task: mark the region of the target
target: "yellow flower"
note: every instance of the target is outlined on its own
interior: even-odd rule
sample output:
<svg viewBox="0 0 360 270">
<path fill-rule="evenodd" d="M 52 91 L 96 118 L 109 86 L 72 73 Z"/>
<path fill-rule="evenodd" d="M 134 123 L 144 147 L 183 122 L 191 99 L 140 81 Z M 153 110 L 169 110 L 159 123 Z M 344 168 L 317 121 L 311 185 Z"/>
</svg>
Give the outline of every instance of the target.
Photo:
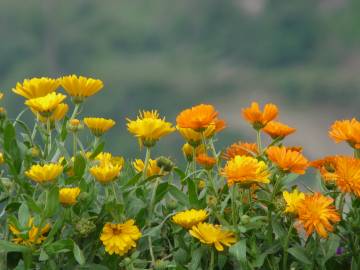
<svg viewBox="0 0 360 270">
<path fill-rule="evenodd" d="M 360 123 L 357 119 L 353 118 L 354 119 L 350 120 L 335 121 L 331 127 L 329 132 L 329 136 L 337 143 L 345 141 L 346 142 L 352 147 L 356 149 L 360 149 Z"/>
<path fill-rule="evenodd" d="M 111 119 L 98 118 L 92 117 L 94 118 L 84 118 L 84 123 L 91 131 L 94 135 L 98 137 L 102 135 L 110 129 L 115 125 L 115 121 Z"/>
<path fill-rule="evenodd" d="M 166 118 L 160 119 L 157 111 L 152 111 L 150 112 L 146 112 L 140 113 L 136 120 L 127 119 L 128 123 L 127 124 L 128 131 L 138 138 L 141 144 L 145 145 L 146 147 L 150 147 L 154 146 L 157 141 L 162 137 L 167 135 L 175 130 L 171 123 L 165 121 Z"/>
<path fill-rule="evenodd" d="M 282 123 L 275 121 L 270 121 L 270 122 L 266 124 L 266 125 L 263 129 L 263 131 L 267 134 L 273 139 L 283 138 L 295 132 L 297 130 L 294 128 L 292 128 Z"/>
<path fill-rule="evenodd" d="M 325 196 L 319 193 L 315 193 L 311 195 L 305 195 L 305 199 L 298 204 L 297 208 L 298 214 L 298 218 L 301 223 L 304 227 L 306 231 L 307 235 L 311 235 L 315 230 L 321 237 L 326 238 L 328 237 L 328 232 L 332 232 L 334 229 L 332 223 L 338 223 L 341 219 L 333 204 L 333 199 Z"/>
<path fill-rule="evenodd" d="M 161 168 L 157 165 L 157 161 L 152 159 L 149 159 L 149 162 L 146 175 L 149 177 L 156 175 L 160 175 L 161 171 Z M 133 165 L 135 169 L 138 173 L 141 172 L 143 172 L 145 164 L 144 164 L 143 160 L 139 159 L 136 159 L 133 163 Z"/>
<path fill-rule="evenodd" d="M 297 212 L 298 204 L 302 202 L 305 198 L 305 194 L 301 192 L 300 192 L 296 189 L 291 192 L 285 191 L 283 193 L 283 197 L 286 203 L 285 213 L 290 213 L 297 214 Z"/>
<path fill-rule="evenodd" d="M 183 138 L 191 145 L 195 147 L 201 144 L 202 139 L 202 135 L 201 132 L 198 132 L 194 130 L 191 128 L 182 128 L 178 126 L 176 126 L 177 129 Z M 216 126 L 213 124 L 211 124 L 205 129 L 203 133 L 206 139 L 210 137 L 214 134 Z"/>
<path fill-rule="evenodd" d="M 49 163 L 51 164 L 39 165 L 33 165 L 29 170 L 25 172 L 25 175 L 31 179 L 32 180 L 39 183 L 51 182 L 58 178 L 61 174 L 63 170 L 63 166 L 59 164 L 53 163 L 55 164 Z"/>
<path fill-rule="evenodd" d="M 188 162 L 191 162 L 193 159 L 193 154 L 194 147 L 192 146 L 188 143 L 187 143 L 183 145 L 182 150 L 185 157 Z M 195 156 L 197 156 L 201 154 L 205 153 L 205 147 L 202 143 L 201 145 L 198 145 L 195 149 Z"/>
<path fill-rule="evenodd" d="M 35 226 L 33 222 L 33 218 L 30 218 L 28 222 L 26 230 L 22 231 L 15 226 L 16 225 L 9 224 L 9 228 L 12 233 L 14 236 L 12 240 L 14 243 L 23 245 L 28 246 L 30 246 L 34 244 L 39 244 L 43 242 L 46 238 L 44 235 L 50 230 L 50 224 L 46 224 L 44 227 L 40 228 L 40 232 L 39 233 L 39 228 Z"/>
<path fill-rule="evenodd" d="M 208 215 L 209 215 L 207 211 L 205 210 L 200 210 L 190 209 L 192 210 L 188 210 L 180 212 L 173 216 L 172 221 L 177 224 L 183 227 L 184 228 L 189 229 L 193 226 L 198 224 L 198 223 L 202 222 L 207 219 Z"/>
<path fill-rule="evenodd" d="M 278 109 L 276 105 L 270 103 L 265 105 L 264 108 L 263 112 L 261 111 L 258 103 L 256 102 L 252 102 L 250 107 L 243 109 L 242 112 L 244 119 L 248 122 L 252 124 L 255 129 L 260 129 L 264 127 L 271 121 L 275 119 L 278 115 Z"/>
<path fill-rule="evenodd" d="M 17 83 L 16 87 L 12 89 L 13 92 L 26 98 L 27 99 L 31 99 L 45 96 L 50 93 L 55 91 L 59 87 L 60 83 L 58 79 L 54 79 L 43 77 L 39 78 L 25 79 L 21 85 L 21 83 Z"/>
<path fill-rule="evenodd" d="M 100 238 L 105 248 L 105 251 L 111 255 L 115 253 L 116 254 L 122 256 L 126 254 L 130 250 L 136 247 L 136 242 L 142 235 L 140 231 L 136 225 L 134 225 L 135 221 L 131 219 L 122 224 L 106 223 L 103 228 Z"/>
<path fill-rule="evenodd" d="M 3 164 L 4 162 L 4 157 L 3 153 L 0 152 L 0 164 Z"/>
<path fill-rule="evenodd" d="M 283 146 L 270 146 L 266 151 L 267 154 L 269 159 L 274 163 L 282 170 L 286 172 L 290 172 L 298 174 L 304 174 L 309 165 L 308 161 L 300 152 L 291 150 Z"/>
<path fill-rule="evenodd" d="M 64 103 L 60 103 L 55 109 L 49 118 L 50 118 L 50 121 L 53 122 L 59 121 L 63 119 L 67 113 L 69 109 L 69 107 L 68 105 Z M 38 116 L 39 120 L 44 123 L 48 122 L 47 121 L 47 118 L 42 116 L 39 114 L 34 110 L 32 110 L 34 114 Z"/>
<path fill-rule="evenodd" d="M 267 166 L 264 161 L 259 161 L 255 158 L 246 156 L 236 156 L 227 162 L 223 170 L 222 169 L 222 174 L 227 178 L 227 182 L 228 186 L 232 186 L 234 184 L 238 183 L 242 185 L 247 186 L 257 183 L 268 183 L 270 182 L 269 178 L 270 174 Z"/>
<path fill-rule="evenodd" d="M 26 100 L 25 103 L 30 109 L 39 113 L 43 116 L 46 117 L 50 117 L 54 111 L 58 106 L 66 97 L 65 95 L 53 92 L 45 96 Z"/>
<path fill-rule="evenodd" d="M 122 168 L 122 166 L 118 164 L 113 164 L 110 162 L 105 162 L 98 165 L 94 166 L 90 168 L 90 173 L 94 176 L 96 180 L 103 184 L 109 183 L 110 182 L 114 180 L 119 174 Z"/>
<path fill-rule="evenodd" d="M 73 205 L 77 203 L 77 198 L 80 193 L 80 188 L 76 187 L 72 188 L 61 188 L 59 191 L 59 198 L 60 202 L 64 205 Z"/>
<path fill-rule="evenodd" d="M 228 247 L 235 243 L 236 243 L 236 238 L 233 232 L 227 230 L 221 229 L 223 228 L 219 225 L 215 225 L 207 223 L 198 223 L 197 225 L 193 226 L 189 232 L 191 236 L 198 239 L 203 243 L 207 245 L 214 245 L 217 250 L 219 251 L 223 251 L 224 249 L 223 245 L 228 246 Z"/>
<path fill-rule="evenodd" d="M 95 158 L 95 160 L 99 161 L 101 165 L 102 164 L 109 162 L 113 165 L 115 166 L 119 166 L 122 168 L 125 162 L 124 158 L 120 156 L 112 156 L 112 154 L 107 152 L 100 152 Z"/>
<path fill-rule="evenodd" d="M 60 79 L 61 81 L 61 85 L 65 90 L 73 99 L 75 103 L 81 103 L 86 98 L 95 94 L 102 89 L 104 85 L 102 81 L 97 79 L 89 78 L 81 76 L 71 75 L 67 76 L 65 76 Z"/>
</svg>

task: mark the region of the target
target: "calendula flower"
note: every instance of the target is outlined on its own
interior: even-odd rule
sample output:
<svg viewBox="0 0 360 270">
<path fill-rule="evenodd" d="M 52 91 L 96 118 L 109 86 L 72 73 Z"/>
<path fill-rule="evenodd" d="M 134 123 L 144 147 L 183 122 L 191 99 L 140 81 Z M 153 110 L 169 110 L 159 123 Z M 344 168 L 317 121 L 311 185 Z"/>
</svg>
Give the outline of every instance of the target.
<svg viewBox="0 0 360 270">
<path fill-rule="evenodd" d="M 59 191 L 59 201 L 64 205 L 73 205 L 77 203 L 77 198 L 80 193 L 81 189 L 77 187 L 73 187 L 71 188 L 61 188 Z"/>
<path fill-rule="evenodd" d="M 301 153 L 303 152 L 303 150 L 302 146 L 286 146 L 287 151 L 288 150 L 295 151 Z"/>
<path fill-rule="evenodd" d="M 336 162 L 337 156 L 326 156 L 326 157 L 310 162 L 310 166 L 314 167 L 314 168 L 318 169 L 322 177 L 325 181 L 336 181 L 334 180 L 338 177 L 334 174 L 336 166 Z"/>
<path fill-rule="evenodd" d="M 94 136 L 99 137 L 101 136 L 115 125 L 116 122 L 114 120 L 110 119 L 101 118 L 93 117 L 87 117 L 89 118 L 84 118 L 84 124 L 90 129 Z"/>
<path fill-rule="evenodd" d="M 295 188 L 292 192 L 284 191 L 283 193 L 283 197 L 286 203 L 285 213 L 297 214 L 298 205 L 305 199 L 305 194 L 301 192 L 300 192 L 296 189 Z"/>
<path fill-rule="evenodd" d="M 250 186 L 251 184 L 262 183 L 269 183 L 270 181 L 269 179 L 270 173 L 267 166 L 265 162 L 259 161 L 255 158 L 246 156 L 235 156 L 234 158 L 228 161 L 222 171 L 222 175 L 224 175 L 227 179 L 227 183 L 229 187 L 237 183 L 238 183 L 244 186 Z"/>
<path fill-rule="evenodd" d="M 263 129 L 264 132 L 269 135 L 272 139 L 276 139 L 280 138 L 281 139 L 295 132 L 297 130 L 294 128 L 292 128 L 282 123 L 275 121 L 269 121 Z"/>
<path fill-rule="evenodd" d="M 34 181 L 41 184 L 42 183 L 51 182 L 57 179 L 61 174 L 63 170 L 63 166 L 59 164 L 55 163 L 49 163 L 51 164 L 39 165 L 32 165 L 30 169 L 25 172 L 25 175 Z"/>
<path fill-rule="evenodd" d="M 242 110 L 242 113 L 245 120 L 253 125 L 253 127 L 257 130 L 264 128 L 269 122 L 275 119 L 278 115 L 278 109 L 276 105 L 270 103 L 265 105 L 264 108 L 263 112 L 261 111 L 258 103 L 256 102 L 252 102 L 250 107 L 246 108 Z"/>
<path fill-rule="evenodd" d="M 329 178 L 334 179 L 337 186 L 341 191 L 345 193 L 347 192 L 355 194 L 358 197 L 360 197 L 360 160 L 353 157 L 342 156 L 338 156 L 333 159 L 333 168 L 329 168 L 334 170 L 333 173 L 329 172 L 325 176 Z"/>
<path fill-rule="evenodd" d="M 181 128 L 178 126 L 177 125 L 177 129 L 181 135 L 190 145 L 195 147 L 201 144 L 202 142 L 202 133 L 200 132 L 198 132 L 190 128 Z M 211 125 L 207 127 L 203 132 L 204 137 L 207 138 L 211 137 L 215 132 L 215 125 Z"/>
<path fill-rule="evenodd" d="M 57 90 L 58 86 L 59 88 L 60 83 L 58 79 L 54 79 L 43 77 L 39 78 L 25 79 L 21 85 L 21 83 L 17 83 L 15 88 L 12 89 L 13 92 L 26 98 L 27 99 L 32 99 L 42 97 Z"/>
<path fill-rule="evenodd" d="M 157 161 L 158 160 L 149 159 L 149 164 L 148 164 L 146 176 L 149 177 L 156 175 L 164 174 L 161 172 L 161 168 L 158 166 Z M 136 159 L 133 163 L 133 165 L 135 169 L 138 173 L 141 172 L 143 172 L 145 165 L 142 159 Z"/>
<path fill-rule="evenodd" d="M 236 242 L 236 238 L 233 232 L 226 230 L 222 229 L 221 225 L 215 225 L 207 223 L 198 223 L 197 225 L 193 226 L 189 232 L 191 236 L 198 239 L 202 243 L 208 245 L 212 245 L 219 251 L 223 251 L 225 246 L 230 246 Z"/>
<path fill-rule="evenodd" d="M 205 153 L 205 146 L 202 144 L 201 144 L 196 147 L 195 148 L 188 143 L 187 143 L 183 145 L 182 149 L 185 159 L 189 162 L 191 162 L 193 159 L 194 151 L 195 149 L 195 156 L 197 156 L 201 154 Z"/>
<path fill-rule="evenodd" d="M 121 169 L 124 165 L 125 161 L 123 157 L 119 156 L 114 156 L 110 153 L 106 152 L 100 152 L 95 158 L 95 160 L 100 162 L 100 164 L 103 164 L 109 162 L 113 165 L 117 165 L 121 167 Z"/>
<path fill-rule="evenodd" d="M 69 107 L 68 105 L 64 103 L 60 103 L 54 110 L 49 118 L 51 122 L 54 122 L 59 121 L 63 119 L 67 113 L 69 109 Z M 38 116 L 38 118 L 41 122 L 46 123 L 48 118 L 43 116 L 35 111 L 36 110 L 32 110 L 34 114 Z"/>
<path fill-rule="evenodd" d="M 201 154 L 196 157 L 196 159 L 197 163 L 204 167 L 205 169 L 210 170 L 211 170 L 216 163 L 216 158 L 209 156 L 206 154 Z"/>
<path fill-rule="evenodd" d="M 330 137 L 337 143 L 345 141 L 345 142 L 349 143 L 349 145 L 356 149 L 360 149 L 360 123 L 357 119 L 353 118 L 354 119 L 350 120 L 335 121 L 331 127 L 329 133 Z"/>
<path fill-rule="evenodd" d="M 239 143 L 235 143 L 230 146 L 223 152 L 222 157 L 224 160 L 228 160 L 233 158 L 236 156 L 252 156 L 250 157 L 257 156 L 259 153 L 258 148 L 256 143 L 238 142 Z"/>
<path fill-rule="evenodd" d="M 102 81 L 98 79 L 89 78 L 81 76 L 71 75 L 67 76 L 65 76 L 60 79 L 61 81 L 61 85 L 65 90 L 73 99 L 75 103 L 80 103 L 84 101 L 84 99 L 95 94 L 100 91 L 103 87 L 104 85 Z"/>
<path fill-rule="evenodd" d="M 95 178 L 98 181 L 102 184 L 106 184 L 114 180 L 117 178 L 122 168 L 122 166 L 118 164 L 114 164 L 110 162 L 104 162 L 90 168 L 90 172 Z"/>
<path fill-rule="evenodd" d="M 46 238 L 45 234 L 50 230 L 50 224 L 47 224 L 41 228 L 35 226 L 33 221 L 35 220 L 31 217 L 28 221 L 27 227 L 26 230 L 21 230 L 14 225 L 13 224 L 9 224 L 9 228 L 11 232 L 13 235 L 12 241 L 17 244 L 28 246 L 31 246 L 35 244 L 41 244 Z"/>
<path fill-rule="evenodd" d="M 186 229 L 190 229 L 192 226 L 196 225 L 201 222 L 202 222 L 207 219 L 209 215 L 207 211 L 202 209 L 198 210 L 194 209 L 190 209 L 185 211 L 179 212 L 172 217 L 172 221 L 177 224 Z"/>
<path fill-rule="evenodd" d="M 305 199 L 297 206 L 298 215 L 298 219 L 304 227 L 308 236 L 312 234 L 315 230 L 322 238 L 328 238 L 328 232 L 332 232 L 334 229 L 332 224 L 338 223 L 340 220 L 340 216 L 336 210 L 333 204 L 333 199 L 325 196 L 319 193 L 315 193 L 311 195 L 305 195 Z"/>
<path fill-rule="evenodd" d="M 179 128 L 190 128 L 196 131 L 201 132 L 210 126 L 215 124 L 217 120 L 218 113 L 212 105 L 201 104 L 188 109 L 184 110 L 177 116 L 176 121 Z"/>
<path fill-rule="evenodd" d="M 130 250 L 136 247 L 136 242 L 142 235 L 140 231 L 136 225 L 134 220 L 130 219 L 124 223 L 118 224 L 110 223 L 106 223 L 103 228 L 100 238 L 105 248 L 105 251 L 111 255 L 116 254 L 122 256 L 126 254 Z"/>
<path fill-rule="evenodd" d="M 161 138 L 167 135 L 175 130 L 175 129 L 170 122 L 165 122 L 165 118 L 161 119 L 156 111 L 149 112 L 143 112 L 138 116 L 136 120 L 127 119 L 128 123 L 127 124 L 128 131 L 138 138 L 141 145 L 145 145 L 146 147 L 150 147 L 154 146 L 157 141 Z M 147 117 L 148 114 L 152 117 Z"/>
<path fill-rule="evenodd" d="M 35 111 L 44 117 L 50 117 L 52 114 L 56 109 L 62 102 L 66 97 L 65 95 L 53 92 L 45 96 L 26 100 L 25 103 L 32 111 Z"/>
<path fill-rule="evenodd" d="M 279 167 L 282 171 L 286 172 L 290 172 L 298 174 L 304 174 L 309 164 L 308 160 L 299 152 L 286 149 L 286 147 L 282 146 L 281 147 L 277 146 L 270 146 L 266 151 L 267 154 L 269 159 Z"/>
</svg>

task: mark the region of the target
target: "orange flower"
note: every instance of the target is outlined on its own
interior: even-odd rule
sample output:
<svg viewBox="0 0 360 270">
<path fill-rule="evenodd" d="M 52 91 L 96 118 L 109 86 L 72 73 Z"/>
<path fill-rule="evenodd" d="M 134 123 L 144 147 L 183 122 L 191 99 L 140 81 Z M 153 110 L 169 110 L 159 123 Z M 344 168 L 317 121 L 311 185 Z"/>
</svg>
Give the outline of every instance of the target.
<svg viewBox="0 0 360 270">
<path fill-rule="evenodd" d="M 264 127 L 263 131 L 267 134 L 273 139 L 281 138 L 281 139 L 295 132 L 297 130 L 294 128 L 292 128 L 282 123 L 275 121 L 271 121 Z"/>
<path fill-rule="evenodd" d="M 269 159 L 274 163 L 282 170 L 286 172 L 290 172 L 298 174 L 304 174 L 309 164 L 308 160 L 299 152 L 286 149 L 286 147 L 282 146 L 281 147 L 277 146 L 271 146 L 266 151 Z"/>
<path fill-rule="evenodd" d="M 336 179 L 336 175 L 334 174 L 336 165 L 336 162 L 337 156 L 327 156 L 322 159 L 315 160 L 311 162 L 310 163 L 309 165 L 314 168 L 318 169 L 322 177 L 325 181 L 331 181 Z"/>
<path fill-rule="evenodd" d="M 351 120 L 349 120 L 335 121 L 331 127 L 329 132 L 329 136 L 337 143 L 345 141 L 349 143 L 352 147 L 356 149 L 360 149 L 360 122 L 354 118 Z"/>
<path fill-rule="evenodd" d="M 216 119 L 214 123 L 215 125 L 215 133 L 219 133 L 221 131 L 226 128 L 226 121 L 222 119 Z"/>
<path fill-rule="evenodd" d="M 312 234 L 315 230 L 321 237 L 326 238 L 328 237 L 328 232 L 332 232 L 334 229 L 332 224 L 336 223 L 340 221 L 340 216 L 336 210 L 335 206 L 332 204 L 334 199 L 323 196 L 321 193 L 316 193 L 312 195 L 305 195 L 305 199 L 300 202 L 297 206 L 298 214 L 298 218 L 301 223 L 304 227 L 308 236 Z"/>
<path fill-rule="evenodd" d="M 222 155 L 222 157 L 224 160 L 228 160 L 233 158 L 238 155 L 241 156 L 254 156 L 258 155 L 259 151 L 258 153 L 257 143 L 238 142 L 239 143 L 235 143 L 228 147 Z"/>
<path fill-rule="evenodd" d="M 271 121 L 275 119 L 278 115 L 278 109 L 276 105 L 270 103 L 265 105 L 263 111 L 264 112 L 260 111 L 259 104 L 256 102 L 252 102 L 250 107 L 243 109 L 242 112 L 244 119 L 253 125 L 254 128 L 258 130 L 264 127 Z"/>
<path fill-rule="evenodd" d="M 201 104 L 188 109 L 184 110 L 176 117 L 177 125 L 181 128 L 191 128 L 195 130 L 196 131 L 202 131 L 208 127 L 208 126 L 216 123 L 217 119 L 218 113 L 215 109 L 214 106 L 210 105 Z"/>
<path fill-rule="evenodd" d="M 198 163 L 206 169 L 209 170 L 213 168 L 213 167 L 216 163 L 216 158 L 209 156 L 206 154 L 201 154 L 196 157 L 197 164 Z"/>
<path fill-rule="evenodd" d="M 299 152 L 301 153 L 303 150 L 304 149 L 300 146 L 286 146 L 286 149 L 289 150 Z"/>
</svg>

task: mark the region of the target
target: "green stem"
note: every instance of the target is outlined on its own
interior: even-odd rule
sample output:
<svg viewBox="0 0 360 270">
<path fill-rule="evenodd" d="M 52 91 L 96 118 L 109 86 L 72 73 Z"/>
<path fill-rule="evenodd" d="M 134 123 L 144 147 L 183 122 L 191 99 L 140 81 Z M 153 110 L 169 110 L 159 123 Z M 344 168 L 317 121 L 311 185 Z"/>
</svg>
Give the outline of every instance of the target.
<svg viewBox="0 0 360 270">
<path fill-rule="evenodd" d="M 152 268 L 155 264 L 155 259 L 153 250 L 152 245 L 152 243 L 151 236 L 148 236 L 148 241 L 150 254 L 152 263 Z"/>
<path fill-rule="evenodd" d="M 360 159 L 360 149 L 354 149 L 354 156 L 356 159 Z"/>
<path fill-rule="evenodd" d="M 209 270 L 214 270 L 215 262 L 215 255 L 214 248 L 211 247 L 210 250 L 210 257 Z"/>
<path fill-rule="evenodd" d="M 193 156 L 192 163 L 192 174 L 195 175 L 196 169 L 196 151 L 195 147 L 192 147 L 193 151 L 193 155 L 191 156 Z"/>
<path fill-rule="evenodd" d="M 285 239 L 284 245 L 283 258 L 283 270 L 287 270 L 288 269 L 287 264 L 288 253 L 289 241 L 293 227 L 293 221 L 292 221 L 289 228 L 287 235 Z"/>
<path fill-rule="evenodd" d="M 215 183 L 214 179 L 212 175 L 211 170 L 206 170 L 208 177 L 209 181 L 211 184 L 211 186 L 214 191 L 216 198 L 219 199 L 218 196 L 218 192 L 217 187 Z"/>
<path fill-rule="evenodd" d="M 75 118 L 77 116 L 80 105 L 79 104 L 75 104 L 75 107 L 70 119 L 70 120 Z"/>
<path fill-rule="evenodd" d="M 231 200 L 232 216 L 232 222 L 235 227 L 237 221 L 237 217 L 236 200 L 236 185 L 234 185 L 232 186 L 231 195 Z"/>
<path fill-rule="evenodd" d="M 73 132 L 73 155 L 75 158 L 77 151 L 77 133 L 75 132 Z"/>
<path fill-rule="evenodd" d="M 142 178 L 144 181 L 147 177 L 147 172 L 150 159 L 151 152 L 149 147 L 146 147 L 146 154 L 145 159 L 143 173 Z"/>
<path fill-rule="evenodd" d="M 150 223 L 152 219 L 155 206 L 156 191 L 160 181 L 160 178 L 156 178 L 155 183 L 154 183 L 152 192 L 151 199 L 149 207 L 149 214 L 148 223 L 150 226 Z"/>
<path fill-rule="evenodd" d="M 343 209 L 345 204 L 345 193 L 341 193 L 339 200 L 339 212 L 342 218 L 343 213 Z"/>
<path fill-rule="evenodd" d="M 261 136 L 261 130 L 259 130 L 261 129 L 257 130 L 257 146 L 259 154 L 263 153 L 262 152 Z"/>
</svg>

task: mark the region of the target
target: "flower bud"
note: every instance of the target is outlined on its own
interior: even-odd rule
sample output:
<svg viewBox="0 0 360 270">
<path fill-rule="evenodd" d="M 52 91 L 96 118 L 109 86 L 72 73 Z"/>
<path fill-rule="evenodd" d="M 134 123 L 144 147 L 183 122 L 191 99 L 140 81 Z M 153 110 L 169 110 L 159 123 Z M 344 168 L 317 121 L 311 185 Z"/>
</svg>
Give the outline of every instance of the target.
<svg viewBox="0 0 360 270">
<path fill-rule="evenodd" d="M 7 115 L 7 113 L 4 107 L 0 107 L 0 120 L 2 120 L 6 119 Z"/>
<path fill-rule="evenodd" d="M 174 165 L 174 163 L 168 158 L 162 156 L 158 158 L 157 159 L 157 166 L 161 168 L 164 172 L 169 172 L 173 169 Z"/>
<path fill-rule="evenodd" d="M 92 220 L 86 218 L 82 218 L 76 223 L 75 227 L 76 229 L 79 233 L 81 237 L 86 237 L 92 232 L 96 229 L 96 226 Z"/>
<path fill-rule="evenodd" d="M 178 204 L 176 200 L 172 199 L 169 199 L 166 204 L 168 209 L 172 210 L 176 209 Z"/>
<path fill-rule="evenodd" d="M 208 195 L 206 198 L 207 205 L 210 207 L 212 207 L 216 206 L 218 202 L 216 197 L 211 195 Z"/>
<path fill-rule="evenodd" d="M 154 266 L 154 270 L 163 270 L 167 269 L 167 267 L 169 263 L 168 261 L 159 259 L 157 261 L 156 259 Z"/>
<path fill-rule="evenodd" d="M 240 218 L 241 223 L 244 224 L 248 224 L 250 221 L 250 217 L 247 215 L 242 215 Z"/>
<path fill-rule="evenodd" d="M 33 158 L 35 158 L 39 157 L 40 153 L 40 151 L 38 147 L 36 146 L 34 146 L 29 149 L 28 150 L 29 155 Z"/>
<path fill-rule="evenodd" d="M 82 129 L 83 129 L 83 125 L 80 120 L 76 119 L 70 119 L 67 123 L 67 129 L 71 132 L 77 132 Z"/>
<path fill-rule="evenodd" d="M 201 190 L 205 188 L 206 186 L 206 182 L 204 180 L 200 180 L 198 183 L 198 187 L 200 191 Z"/>
</svg>

